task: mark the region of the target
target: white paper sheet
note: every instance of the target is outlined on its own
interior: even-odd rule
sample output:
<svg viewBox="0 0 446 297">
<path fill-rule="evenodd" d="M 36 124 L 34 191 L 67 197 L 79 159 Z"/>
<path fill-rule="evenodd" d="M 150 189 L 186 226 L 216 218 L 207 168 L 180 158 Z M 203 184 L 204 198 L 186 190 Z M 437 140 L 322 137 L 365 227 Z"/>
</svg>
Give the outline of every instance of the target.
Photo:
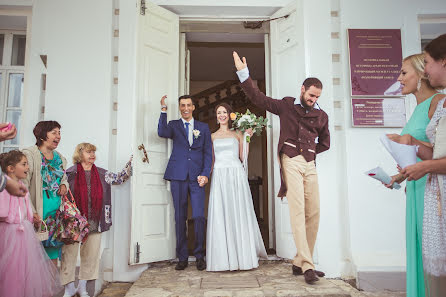
<svg viewBox="0 0 446 297">
<path fill-rule="evenodd" d="M 400 144 L 391 140 L 384 134 L 380 139 L 383 144 L 387 150 L 392 156 L 397 163 L 402 169 L 417 162 L 416 146 L 412 146 L 408 145 Z"/>
<path fill-rule="evenodd" d="M 376 167 L 364 173 L 367 175 L 386 184 L 387 184 L 391 182 L 391 177 L 380 167 Z M 401 187 L 401 185 L 395 182 L 392 187 L 394 189 L 400 189 Z"/>
</svg>

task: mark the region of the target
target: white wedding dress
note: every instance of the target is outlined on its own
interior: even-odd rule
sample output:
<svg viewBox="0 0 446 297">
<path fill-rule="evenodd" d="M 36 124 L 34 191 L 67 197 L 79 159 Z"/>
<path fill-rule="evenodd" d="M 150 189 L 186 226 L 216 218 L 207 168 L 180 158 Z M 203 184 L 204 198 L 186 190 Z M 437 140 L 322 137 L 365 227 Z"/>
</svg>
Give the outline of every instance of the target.
<svg viewBox="0 0 446 297">
<path fill-rule="evenodd" d="M 213 145 L 215 158 L 212 175 L 209 203 L 207 229 L 206 255 L 207 271 L 246 270 L 258 267 L 259 258 L 267 258 L 266 252 L 254 210 L 252 199 L 247 177 L 239 157 L 239 141 L 235 138 L 214 139 Z"/>
</svg>

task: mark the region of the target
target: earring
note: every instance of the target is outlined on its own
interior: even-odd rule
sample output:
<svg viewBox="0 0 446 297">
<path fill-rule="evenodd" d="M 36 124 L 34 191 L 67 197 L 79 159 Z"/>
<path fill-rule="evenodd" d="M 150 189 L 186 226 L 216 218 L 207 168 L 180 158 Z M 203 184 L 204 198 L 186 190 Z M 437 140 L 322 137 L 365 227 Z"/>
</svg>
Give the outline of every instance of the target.
<svg viewBox="0 0 446 297">
<path fill-rule="evenodd" d="M 421 77 L 418 81 L 417 86 L 417 91 L 419 91 L 421 87 Z"/>
<path fill-rule="evenodd" d="M 218 120 L 217 121 L 217 125 L 220 124 Z"/>
</svg>

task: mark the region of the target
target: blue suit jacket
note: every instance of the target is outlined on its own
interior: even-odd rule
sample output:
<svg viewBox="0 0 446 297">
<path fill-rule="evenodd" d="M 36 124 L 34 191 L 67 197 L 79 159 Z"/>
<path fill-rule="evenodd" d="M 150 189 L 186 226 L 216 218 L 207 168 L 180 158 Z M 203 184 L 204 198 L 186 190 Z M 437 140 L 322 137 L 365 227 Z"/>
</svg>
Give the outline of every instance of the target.
<svg viewBox="0 0 446 297">
<path fill-rule="evenodd" d="M 165 138 L 169 138 L 173 140 L 173 149 L 165 172 L 164 179 L 169 180 L 197 180 L 197 176 L 205 176 L 209 178 L 212 164 L 212 143 L 210 130 L 207 124 L 194 120 L 194 130 L 199 130 L 201 135 L 197 138 L 193 137 L 193 143 L 190 147 L 182 120 L 173 120 L 167 123 L 167 113 L 161 113 L 158 126 L 158 136 Z"/>
</svg>

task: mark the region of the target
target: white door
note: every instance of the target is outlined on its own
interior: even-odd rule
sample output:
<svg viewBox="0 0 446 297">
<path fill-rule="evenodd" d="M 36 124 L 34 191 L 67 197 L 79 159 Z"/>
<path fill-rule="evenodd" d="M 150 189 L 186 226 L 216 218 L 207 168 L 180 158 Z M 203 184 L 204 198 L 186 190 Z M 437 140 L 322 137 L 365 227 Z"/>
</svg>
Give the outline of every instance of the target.
<svg viewBox="0 0 446 297">
<path fill-rule="evenodd" d="M 275 18 L 290 15 L 286 18 L 271 21 L 270 27 L 271 63 L 271 94 L 273 98 L 282 98 L 286 96 L 291 96 L 296 97 L 300 95 L 300 87 L 305 77 L 305 61 L 303 9 L 301 1 L 295 1 L 276 12 L 271 18 Z M 284 199 L 275 198 L 275 216 L 276 248 L 277 256 L 285 258 L 293 258 L 296 254 L 296 249 L 290 225 L 289 210 L 287 200 L 284 196 Z M 277 144 L 279 139 L 280 129 L 280 122 L 277 116 L 272 116 L 273 125 L 274 161 L 274 176 L 275 184 L 274 195 L 276 196 L 279 190 L 280 184 L 280 169 L 277 162 Z"/>
<path fill-rule="evenodd" d="M 160 113 L 160 98 L 166 93 L 168 97 L 169 111 L 169 116 L 177 117 L 178 78 L 179 44 L 179 16 L 148 2 L 146 6 L 145 15 L 138 14 L 136 68 L 137 66 L 136 85 L 136 102 L 134 125 L 134 167 L 132 187 L 132 208 L 131 231 L 130 264 L 139 264 L 164 260 L 175 258 L 175 239 L 174 212 L 171 195 L 166 182 L 163 177 L 169 154 L 168 141 L 157 136 L 158 121 Z M 144 154 L 141 144 L 145 146 L 149 162 L 143 162 Z"/>
<path fill-rule="evenodd" d="M 187 46 L 186 33 L 181 33 L 180 36 L 180 58 L 179 65 L 180 69 L 179 74 L 179 90 L 180 96 L 183 95 L 189 94 L 190 86 L 190 52 Z"/>
</svg>

